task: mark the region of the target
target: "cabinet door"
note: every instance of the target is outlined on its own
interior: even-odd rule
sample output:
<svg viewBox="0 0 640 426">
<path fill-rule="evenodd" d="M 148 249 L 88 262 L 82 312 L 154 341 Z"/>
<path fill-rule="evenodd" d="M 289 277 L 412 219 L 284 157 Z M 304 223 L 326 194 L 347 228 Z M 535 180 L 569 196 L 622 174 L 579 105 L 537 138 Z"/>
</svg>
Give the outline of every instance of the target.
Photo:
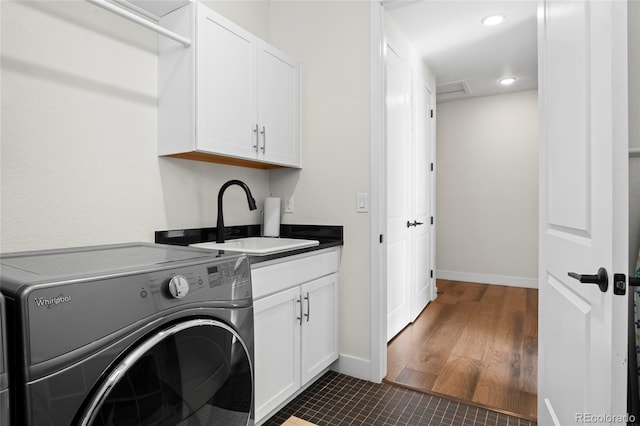
<svg viewBox="0 0 640 426">
<path fill-rule="evenodd" d="M 261 41 L 258 45 L 258 120 L 260 127 L 259 150 L 259 158 L 269 162 L 285 165 L 294 166 L 300 166 L 300 108 L 299 104 L 300 94 L 300 67 L 298 63 L 273 47 Z"/>
<path fill-rule="evenodd" d="M 255 400 L 255 414 L 256 423 L 300 388 L 300 327 L 301 305 L 299 287 L 291 289 L 254 301 L 254 330 L 255 342 L 254 346 Z"/>
<path fill-rule="evenodd" d="M 256 37 L 240 27 L 203 6 L 198 5 L 198 27 L 196 65 L 196 139 L 196 150 L 246 158 L 255 159 L 257 154 L 257 135 L 256 131 L 257 119 L 256 88 Z"/>
<path fill-rule="evenodd" d="M 303 309 L 302 334 L 302 375 L 301 379 L 303 385 L 319 373 L 337 359 L 339 354 L 338 343 L 338 274 L 333 274 L 310 282 L 301 286 L 301 290 Z"/>
</svg>

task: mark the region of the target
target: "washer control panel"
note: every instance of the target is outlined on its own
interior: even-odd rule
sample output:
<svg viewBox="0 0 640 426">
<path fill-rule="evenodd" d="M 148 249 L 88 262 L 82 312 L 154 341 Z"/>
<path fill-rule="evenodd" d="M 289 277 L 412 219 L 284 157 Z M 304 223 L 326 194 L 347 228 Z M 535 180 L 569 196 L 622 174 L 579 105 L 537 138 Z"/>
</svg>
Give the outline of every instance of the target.
<svg viewBox="0 0 640 426">
<path fill-rule="evenodd" d="M 244 307 L 252 305 L 252 293 L 250 263 L 246 256 L 230 256 L 226 258 L 195 260 L 164 265 L 156 270 L 139 273 L 123 274 L 106 278 L 99 277 L 59 284 L 35 287 L 20 301 L 27 316 L 24 322 L 30 330 L 23 330 L 25 339 L 29 339 L 30 363 L 34 365 L 77 349 L 148 317 L 181 305 L 193 307 Z M 80 322 L 87 322 L 87 327 L 75 327 Z M 73 327 L 74 333 L 65 332 Z"/>
<path fill-rule="evenodd" d="M 206 263 L 184 268 L 177 268 L 158 273 L 149 274 L 148 279 L 139 287 L 138 292 L 140 298 L 154 300 L 156 304 L 171 306 L 178 302 L 187 303 L 197 301 L 233 301 L 252 298 L 250 263 L 247 257 L 243 256 Z"/>
</svg>

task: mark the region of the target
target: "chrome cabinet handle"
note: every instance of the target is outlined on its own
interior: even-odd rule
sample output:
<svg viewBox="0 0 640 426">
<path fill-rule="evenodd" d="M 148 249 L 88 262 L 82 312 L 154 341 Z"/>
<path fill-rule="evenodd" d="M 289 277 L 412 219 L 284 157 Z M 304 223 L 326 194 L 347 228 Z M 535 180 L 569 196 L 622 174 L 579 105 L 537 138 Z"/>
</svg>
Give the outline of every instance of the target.
<svg viewBox="0 0 640 426">
<path fill-rule="evenodd" d="M 259 126 L 260 125 L 256 124 L 254 129 L 253 130 L 254 134 L 255 132 L 255 143 L 253 146 L 253 147 L 258 153 L 259 137 Z"/>
<path fill-rule="evenodd" d="M 309 322 L 310 314 L 310 299 L 308 291 L 305 298 L 304 296 L 304 298 L 307 302 L 307 313 L 303 315 L 306 317 L 306 321 Z"/>
<path fill-rule="evenodd" d="M 302 296 L 300 296 L 300 297 L 296 299 L 296 301 L 299 305 L 299 309 L 300 315 L 299 317 L 295 317 L 297 318 L 295 319 L 300 321 L 300 325 L 302 325 L 303 310 L 302 305 Z"/>
<path fill-rule="evenodd" d="M 263 144 L 261 148 L 262 152 L 265 153 L 266 151 L 266 130 L 265 126 L 262 126 L 262 131 L 259 133 L 263 135 Z"/>
</svg>

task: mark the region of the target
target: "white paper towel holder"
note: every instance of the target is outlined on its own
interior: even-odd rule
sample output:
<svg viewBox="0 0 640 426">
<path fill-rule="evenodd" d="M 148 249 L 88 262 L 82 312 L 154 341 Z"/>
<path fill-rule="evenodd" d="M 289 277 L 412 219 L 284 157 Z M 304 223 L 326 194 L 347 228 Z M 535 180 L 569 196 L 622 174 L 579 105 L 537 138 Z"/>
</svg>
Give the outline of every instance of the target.
<svg viewBox="0 0 640 426">
<path fill-rule="evenodd" d="M 278 197 L 266 197 L 264 204 L 262 230 L 262 235 L 265 237 L 272 237 L 276 238 L 280 236 L 280 221 L 281 199 Z"/>
</svg>

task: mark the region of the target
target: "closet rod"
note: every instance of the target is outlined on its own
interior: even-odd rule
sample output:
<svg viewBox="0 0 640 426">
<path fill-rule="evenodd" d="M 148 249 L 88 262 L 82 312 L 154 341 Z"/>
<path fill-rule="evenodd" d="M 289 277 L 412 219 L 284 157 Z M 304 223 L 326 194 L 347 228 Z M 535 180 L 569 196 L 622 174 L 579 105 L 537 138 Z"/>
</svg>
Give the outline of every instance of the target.
<svg viewBox="0 0 640 426">
<path fill-rule="evenodd" d="M 640 148 L 630 148 L 629 151 L 629 156 L 632 157 L 640 157 Z"/>
<path fill-rule="evenodd" d="M 189 47 L 191 44 L 191 40 L 173 32 L 155 23 L 149 21 L 135 14 L 113 4 L 105 0 L 87 0 L 88 2 L 93 4 L 118 15 L 154 31 L 180 43 L 185 47 Z"/>
</svg>

